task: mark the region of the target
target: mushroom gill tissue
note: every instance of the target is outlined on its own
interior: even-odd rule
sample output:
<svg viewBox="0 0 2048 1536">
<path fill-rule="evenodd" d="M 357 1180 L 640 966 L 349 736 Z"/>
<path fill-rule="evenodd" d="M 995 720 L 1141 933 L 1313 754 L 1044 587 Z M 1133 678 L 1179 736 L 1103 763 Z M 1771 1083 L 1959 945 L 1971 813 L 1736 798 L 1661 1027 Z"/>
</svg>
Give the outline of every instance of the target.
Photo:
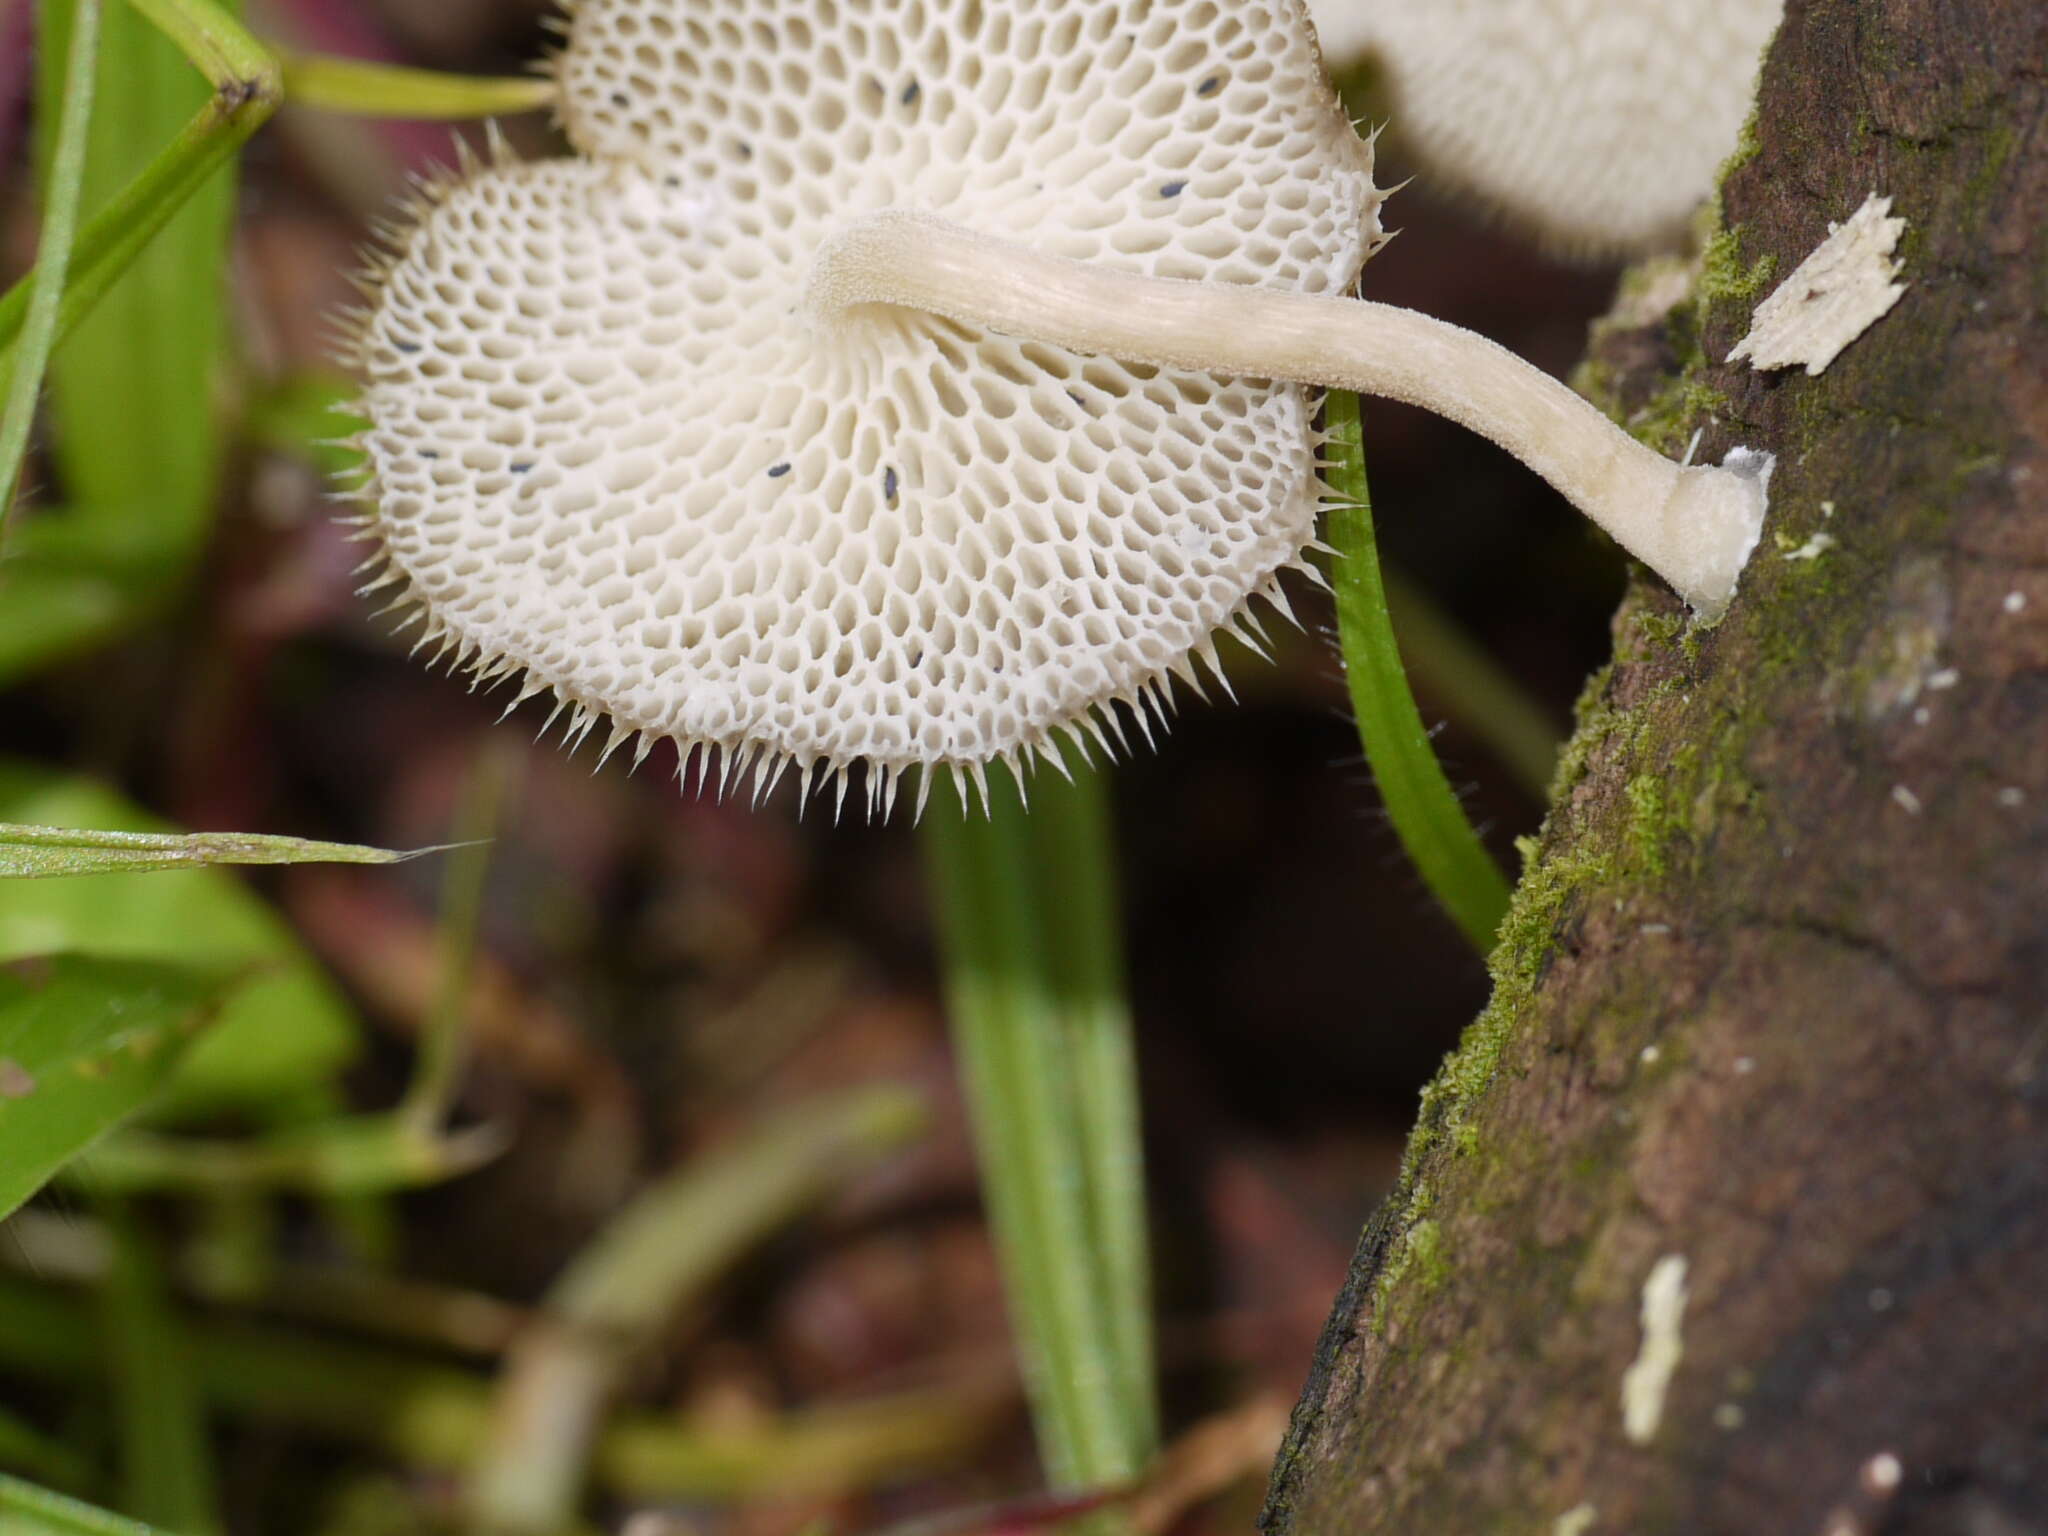
<svg viewBox="0 0 2048 1536">
<path fill-rule="evenodd" d="M 555 694 L 579 734 L 608 719 L 611 748 L 669 738 L 703 772 L 765 788 L 793 764 L 804 786 L 863 764 L 870 807 L 885 808 L 913 767 L 979 780 L 986 763 L 1052 755 L 1062 733 L 1086 746 L 1164 712 L 1170 680 L 1215 667 L 1214 636 L 1243 628 L 1313 542 L 1319 493 L 1313 392 L 1300 383 L 1348 382 L 1346 368 L 1259 359 L 1255 336 L 1231 335 L 1230 367 L 1087 325 L 978 318 L 979 295 L 1006 285 L 971 264 L 1016 251 L 1069 272 L 1148 281 L 1169 299 L 1220 292 L 1383 312 L 1345 296 L 1381 235 L 1371 153 L 1335 103 L 1298 0 L 580 0 L 558 62 L 559 108 L 575 157 L 477 166 L 433 188 L 379 271 L 353 350 L 365 378 L 367 534 L 432 641 L 485 677 Z M 1666 465 L 1546 380 L 1512 409 L 1541 469 L 1579 502 L 1649 495 L 1644 518 L 1687 521 L 1698 492 L 1735 484 L 1737 571 L 1763 512 L 1755 475 Z M 1475 337 L 1413 318 L 1455 338 L 1441 366 L 1527 369 Z M 1600 432 L 1590 469 L 1546 467 L 1540 445 Z M 1145 289 L 1120 321 L 1176 311 Z M 1702 583 L 1712 607 L 1734 586 L 1729 570 Z M 1222 330 L 1265 329 L 1255 313 L 1224 317 Z M 1486 404 L 1439 406 L 1479 426 Z"/>
</svg>

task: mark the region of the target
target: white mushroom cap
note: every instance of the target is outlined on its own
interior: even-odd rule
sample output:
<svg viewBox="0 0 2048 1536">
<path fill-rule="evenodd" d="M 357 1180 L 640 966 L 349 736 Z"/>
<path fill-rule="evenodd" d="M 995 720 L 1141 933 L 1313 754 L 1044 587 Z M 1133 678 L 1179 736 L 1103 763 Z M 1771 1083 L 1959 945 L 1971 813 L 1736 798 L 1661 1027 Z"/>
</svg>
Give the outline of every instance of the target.
<svg viewBox="0 0 2048 1536">
<path fill-rule="evenodd" d="M 1694 208 L 1710 194 L 1719 164 L 1733 151 L 1751 104 L 1759 59 L 1782 14 L 1784 0 L 1309 0 L 1325 56 L 1340 70 L 1373 55 L 1386 73 L 1394 128 L 1433 184 L 1469 197 L 1560 248 L 1601 253 L 1640 251 L 1679 239 Z"/>
<path fill-rule="evenodd" d="M 1119 271 L 1330 294 L 1346 291 L 1380 236 L 1370 154 L 1333 102 L 1296 0 L 1059 1 L 581 0 L 561 63 L 562 116 L 579 158 L 481 168 L 434 192 L 390 261 L 360 337 L 374 533 L 434 639 L 491 677 L 519 674 L 613 734 L 723 751 L 726 769 L 834 771 L 865 761 L 876 801 L 914 764 L 965 770 L 1047 749 L 1056 730 L 1101 732 L 1096 712 L 1151 703 L 1276 583 L 1311 541 L 1319 491 L 1309 395 L 1301 386 L 1128 364 L 996 335 L 932 315 L 880 307 L 828 331 L 800 307 L 814 252 L 849 220 L 898 208 Z"/>
</svg>

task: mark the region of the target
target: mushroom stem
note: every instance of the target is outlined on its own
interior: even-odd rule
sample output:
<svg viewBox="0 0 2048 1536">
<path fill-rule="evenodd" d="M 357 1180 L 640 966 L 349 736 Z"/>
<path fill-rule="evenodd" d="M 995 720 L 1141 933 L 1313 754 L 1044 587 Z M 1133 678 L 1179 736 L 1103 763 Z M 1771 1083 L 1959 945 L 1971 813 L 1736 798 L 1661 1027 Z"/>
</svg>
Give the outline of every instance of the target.
<svg viewBox="0 0 2048 1536">
<path fill-rule="evenodd" d="M 1722 466 L 1680 466 L 1638 443 L 1568 387 L 1484 337 L 1415 312 L 1354 298 L 1146 276 L 1048 255 L 923 214 L 884 211 L 855 223 L 820 247 L 805 298 L 811 316 L 826 327 L 842 324 L 857 305 L 882 304 L 918 309 L 1010 336 L 1162 367 L 1349 389 L 1422 406 L 1479 432 L 1522 460 L 1672 586 L 1704 618 L 1721 615 L 1762 529 L 1771 456 L 1737 448 Z"/>
</svg>

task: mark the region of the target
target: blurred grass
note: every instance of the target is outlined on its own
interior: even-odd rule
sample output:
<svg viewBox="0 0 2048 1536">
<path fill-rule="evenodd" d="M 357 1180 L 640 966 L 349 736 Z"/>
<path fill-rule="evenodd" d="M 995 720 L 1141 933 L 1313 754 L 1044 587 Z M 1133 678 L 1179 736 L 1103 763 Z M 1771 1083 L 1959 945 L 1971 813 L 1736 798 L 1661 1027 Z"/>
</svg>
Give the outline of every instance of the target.
<svg viewBox="0 0 2048 1536">
<path fill-rule="evenodd" d="M 122 1461 L 123 1505 L 130 1513 L 179 1536 L 214 1536 L 222 1527 L 205 1407 L 190 1357 L 190 1344 L 151 1237 L 123 1200 L 100 1200 L 100 1213 L 112 1243 L 112 1269 L 100 1293 L 109 1379 L 113 1389 Z"/>
<path fill-rule="evenodd" d="M 4 1408 L 0 1408 L 0 1466 L 11 1467 L 35 1477 L 44 1484 L 63 1489 L 76 1489 L 85 1486 L 91 1474 L 89 1458 L 77 1447 L 46 1433 Z M 0 1509 L 5 1509 L 4 1491 L 0 1491 Z"/>
<path fill-rule="evenodd" d="M 1383 563 L 1381 573 L 1394 633 L 1403 638 L 1399 649 L 1420 690 L 1463 730 L 1489 750 L 1535 805 L 1547 804 L 1552 775 L 1564 740 L 1561 726 L 1510 673 L 1415 582 Z"/>
<path fill-rule="evenodd" d="M 7 1536 L 168 1536 L 138 1522 L 0 1474 L 0 1531 Z"/>
<path fill-rule="evenodd" d="M 543 1536 L 572 1526 L 610 1403 L 640 1357 L 656 1347 L 675 1318 L 750 1250 L 856 1175 L 925 1134 L 930 1116 L 922 1098 L 909 1090 L 883 1085 L 793 1109 L 712 1156 L 676 1170 L 641 1192 L 585 1247 L 550 1288 L 537 1319 L 508 1350 L 491 1434 L 471 1473 L 465 1502 L 481 1530 Z"/>
<path fill-rule="evenodd" d="M 470 77 L 359 60 L 289 52 L 281 59 L 286 95 L 295 105 L 365 117 L 389 117 L 413 120 L 474 120 L 549 108 L 556 101 L 557 87 L 550 77 L 499 78 Z"/>
<path fill-rule="evenodd" d="M 438 983 L 433 1005 L 421 1033 L 412 1076 L 395 1117 L 414 1136 L 430 1142 L 437 1138 L 456 1098 L 467 1046 L 467 1007 L 478 947 L 493 838 L 498 832 L 515 785 L 518 761 L 497 743 L 486 743 L 472 768 L 452 829 L 452 850 L 444 866 L 438 936 Z"/>
<path fill-rule="evenodd" d="M 252 1309 L 344 1332 L 418 1345 L 453 1355 L 494 1358 L 524 1322 L 526 1309 L 476 1290 L 449 1286 L 332 1258 L 308 1259 L 280 1252 L 273 1202 L 213 1196 L 195 1212 L 195 1228 L 173 1252 L 180 1292 L 207 1302 Z M 8 1218 L 0 1265 L 52 1284 L 95 1286 L 103 1283 L 112 1266 L 112 1242 L 106 1230 L 79 1213 L 30 1207 Z M 0 1465 L 30 1465 L 4 1449 L 7 1437 L 0 1431 Z M 79 1485 L 80 1477 L 58 1478 L 66 1487 Z"/>
<path fill-rule="evenodd" d="M 1159 1442 L 1148 1205 L 1145 1186 L 1141 1102 L 1131 1005 L 1126 994 L 1122 912 L 1116 887 L 1114 830 L 1105 777 L 1068 754 L 1069 779 L 1046 775 L 1034 794 L 1024 845 L 1030 858 L 1049 978 L 1062 1015 L 1083 1163 L 1093 1251 L 1111 1342 L 1110 1360 L 1137 1458 L 1148 1457 Z"/>
<path fill-rule="evenodd" d="M 869 1487 L 887 1479 L 954 1468 L 977 1450 L 1006 1410 L 1007 1394 L 976 1386 L 918 1390 L 799 1411 L 747 1427 L 696 1425 L 667 1411 L 621 1410 L 611 1416 L 592 1450 L 593 1481 L 613 1496 L 651 1500 L 778 1498 Z M 409 1468 L 455 1475 L 470 1467 L 490 1436 L 496 1398 L 489 1378 L 417 1353 L 244 1320 L 195 1317 L 189 1333 L 195 1372 L 207 1402 L 225 1414 L 388 1455 Z M 96 1382 L 104 1369 L 99 1323 L 91 1301 L 33 1281 L 0 1274 L 0 1368 L 65 1388 Z"/>
<path fill-rule="evenodd" d="M 1029 809 L 1006 769 L 990 776 L 983 815 L 942 788 L 921 827 L 942 946 L 945 990 L 966 1097 L 974 1120 L 985 1202 L 998 1247 L 1016 1342 L 1047 1474 L 1057 1488 L 1118 1484 L 1136 1475 L 1157 1446 L 1147 1223 L 1132 1027 L 1123 985 L 1108 817 L 1101 780 L 1083 766 L 1069 782 L 1041 773 Z"/>
<path fill-rule="evenodd" d="M 237 981 L 232 972 L 59 954 L 0 966 L 0 1147 L 0 1218 L 16 1208 L 57 1171 L 154 1098 Z"/>
<path fill-rule="evenodd" d="M 143 1129 L 126 1130 L 94 1150 L 81 1171 L 86 1184 L 127 1194 L 178 1194 L 209 1197 L 270 1191 L 334 1197 L 381 1194 L 434 1185 L 474 1171 L 502 1153 L 506 1139 L 498 1128 L 485 1124 L 449 1134 L 397 1114 L 341 1114 L 323 1105 L 324 1112 L 306 1114 L 302 1123 L 256 1137 L 236 1138 L 167 1135 Z"/>
</svg>

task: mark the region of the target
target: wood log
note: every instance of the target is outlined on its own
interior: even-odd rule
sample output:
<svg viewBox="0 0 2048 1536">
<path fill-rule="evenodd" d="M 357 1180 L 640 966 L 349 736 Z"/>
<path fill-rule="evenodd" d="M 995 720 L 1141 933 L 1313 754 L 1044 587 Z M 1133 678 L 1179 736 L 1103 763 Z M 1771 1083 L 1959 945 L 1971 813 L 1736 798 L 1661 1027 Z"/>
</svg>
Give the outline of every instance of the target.
<svg viewBox="0 0 2048 1536">
<path fill-rule="evenodd" d="M 1705 426 L 1704 455 L 1742 443 L 1778 454 L 1769 526 L 1730 616 L 1714 630 L 1691 627 L 1675 598 L 1639 580 L 1615 621 L 1615 661 L 1586 691 L 1576 736 L 1494 960 L 1495 998 L 1428 1092 L 1399 1185 L 1367 1231 L 1276 1470 L 1262 1528 L 1272 1535 L 1706 1532 L 1827 1536 L 2048 1532 L 2048 8 L 2038 0 L 1794 0 L 1764 65 L 1758 111 L 1724 183 L 1721 223 L 1686 299 L 1643 325 L 1643 278 L 1598 342 L 1586 376 L 1596 395 L 1669 451 Z M 1905 218 L 1903 300 L 1818 376 L 1725 363 L 1758 301 L 1874 191 Z"/>
</svg>

